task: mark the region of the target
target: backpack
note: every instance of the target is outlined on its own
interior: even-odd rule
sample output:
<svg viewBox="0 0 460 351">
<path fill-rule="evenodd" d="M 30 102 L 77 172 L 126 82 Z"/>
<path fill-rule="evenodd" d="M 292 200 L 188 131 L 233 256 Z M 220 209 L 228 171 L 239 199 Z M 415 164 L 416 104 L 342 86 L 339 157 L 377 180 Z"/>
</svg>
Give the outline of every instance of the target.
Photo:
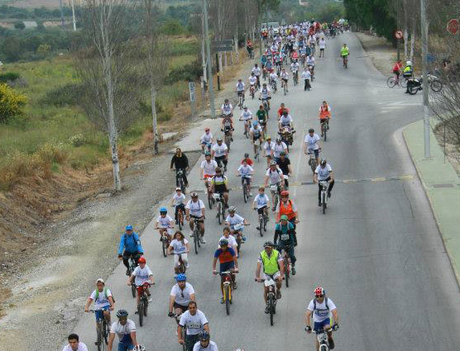
<svg viewBox="0 0 460 351">
<path fill-rule="evenodd" d="M 329 312 L 328 300 L 327 296 L 326 298 L 325 296 L 325 302 L 326 310 L 328 310 Z M 313 302 L 314 302 L 314 310 L 312 311 L 316 311 L 317 310 L 316 305 L 316 297 Z"/>
<path fill-rule="evenodd" d="M 108 300 L 108 295 L 107 291 L 108 289 L 104 287 L 104 294 L 106 299 Z M 100 290 L 96 289 L 95 302 L 98 299 L 99 295 L 99 291 Z M 115 304 L 115 299 L 112 293 L 113 304 L 114 302 Z"/>
</svg>

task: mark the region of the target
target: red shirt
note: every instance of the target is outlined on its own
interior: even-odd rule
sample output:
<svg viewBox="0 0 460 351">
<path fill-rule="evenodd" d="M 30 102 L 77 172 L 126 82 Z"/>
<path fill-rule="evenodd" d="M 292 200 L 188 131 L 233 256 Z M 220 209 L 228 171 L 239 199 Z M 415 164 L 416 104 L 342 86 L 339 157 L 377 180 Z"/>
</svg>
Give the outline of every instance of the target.
<svg viewBox="0 0 460 351">
<path fill-rule="evenodd" d="M 280 117 L 282 115 L 283 111 L 287 111 L 289 115 L 289 109 L 285 107 L 283 108 L 279 108 L 278 111 L 278 116 Z"/>
<path fill-rule="evenodd" d="M 400 71 L 402 68 L 402 63 L 398 62 L 400 63 L 397 62 L 393 68 L 393 72 Z"/>
<path fill-rule="evenodd" d="M 242 165 L 245 160 L 246 160 L 247 164 L 252 167 L 253 163 L 253 161 L 251 159 L 247 158 L 248 159 L 243 159 L 241 162 Z"/>
<path fill-rule="evenodd" d="M 215 251 L 214 257 L 219 259 L 219 261 L 221 264 L 231 262 L 234 260 L 234 256 L 236 256 L 236 255 L 235 251 L 231 248 L 226 248 L 228 249 L 224 251 L 220 248 Z"/>
</svg>

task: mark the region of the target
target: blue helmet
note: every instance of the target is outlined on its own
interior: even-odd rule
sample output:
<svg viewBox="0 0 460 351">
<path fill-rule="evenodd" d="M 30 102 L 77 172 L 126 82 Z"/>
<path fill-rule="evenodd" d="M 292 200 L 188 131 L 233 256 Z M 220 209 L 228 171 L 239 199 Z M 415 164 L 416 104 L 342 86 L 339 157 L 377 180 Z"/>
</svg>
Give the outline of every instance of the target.
<svg viewBox="0 0 460 351">
<path fill-rule="evenodd" d="M 253 126 L 257 126 L 258 125 L 258 121 L 254 121 L 253 124 Z"/>
<path fill-rule="evenodd" d="M 177 275 L 176 280 L 178 282 L 182 281 L 186 281 L 186 275 L 182 273 L 181 273 Z"/>
<path fill-rule="evenodd" d="M 126 231 L 132 231 L 133 230 L 133 226 L 131 225 L 127 225 L 125 228 Z"/>
<path fill-rule="evenodd" d="M 202 341 L 205 341 L 210 339 L 210 336 L 208 332 L 204 330 L 202 331 L 201 331 L 199 335 L 199 339 Z"/>
<path fill-rule="evenodd" d="M 161 215 L 161 213 L 167 213 L 167 208 L 163 207 L 161 207 L 159 211 Z"/>
</svg>

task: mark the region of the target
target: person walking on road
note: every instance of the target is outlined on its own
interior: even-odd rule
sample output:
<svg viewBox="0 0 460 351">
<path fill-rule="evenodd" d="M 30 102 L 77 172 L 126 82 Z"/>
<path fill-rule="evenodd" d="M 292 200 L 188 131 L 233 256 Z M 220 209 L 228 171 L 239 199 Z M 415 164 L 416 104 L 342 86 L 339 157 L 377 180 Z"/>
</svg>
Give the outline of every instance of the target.
<svg viewBox="0 0 460 351">
<path fill-rule="evenodd" d="M 65 346 L 62 351 L 88 351 L 88 349 L 86 345 L 82 342 L 79 341 L 79 336 L 76 334 L 70 334 L 68 337 L 68 345 Z"/>
<path fill-rule="evenodd" d="M 178 341 L 181 345 L 185 343 L 187 351 L 193 351 L 194 346 L 199 340 L 199 336 L 202 331 L 205 331 L 209 333 L 209 324 L 207 319 L 204 313 L 197 308 L 197 303 L 194 301 L 190 301 L 188 307 L 188 311 L 183 313 L 179 322 L 178 329 Z M 184 326 L 186 329 L 186 333 L 185 340 L 182 339 L 183 331 Z"/>
</svg>

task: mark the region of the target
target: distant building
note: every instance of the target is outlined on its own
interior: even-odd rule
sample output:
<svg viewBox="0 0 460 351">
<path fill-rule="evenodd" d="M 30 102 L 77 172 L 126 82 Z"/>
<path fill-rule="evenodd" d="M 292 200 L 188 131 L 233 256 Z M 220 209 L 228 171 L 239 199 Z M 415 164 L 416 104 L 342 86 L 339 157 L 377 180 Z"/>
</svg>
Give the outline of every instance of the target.
<svg viewBox="0 0 460 351">
<path fill-rule="evenodd" d="M 26 29 L 35 28 L 37 28 L 37 22 L 33 21 L 23 21 L 24 24 Z"/>
</svg>

